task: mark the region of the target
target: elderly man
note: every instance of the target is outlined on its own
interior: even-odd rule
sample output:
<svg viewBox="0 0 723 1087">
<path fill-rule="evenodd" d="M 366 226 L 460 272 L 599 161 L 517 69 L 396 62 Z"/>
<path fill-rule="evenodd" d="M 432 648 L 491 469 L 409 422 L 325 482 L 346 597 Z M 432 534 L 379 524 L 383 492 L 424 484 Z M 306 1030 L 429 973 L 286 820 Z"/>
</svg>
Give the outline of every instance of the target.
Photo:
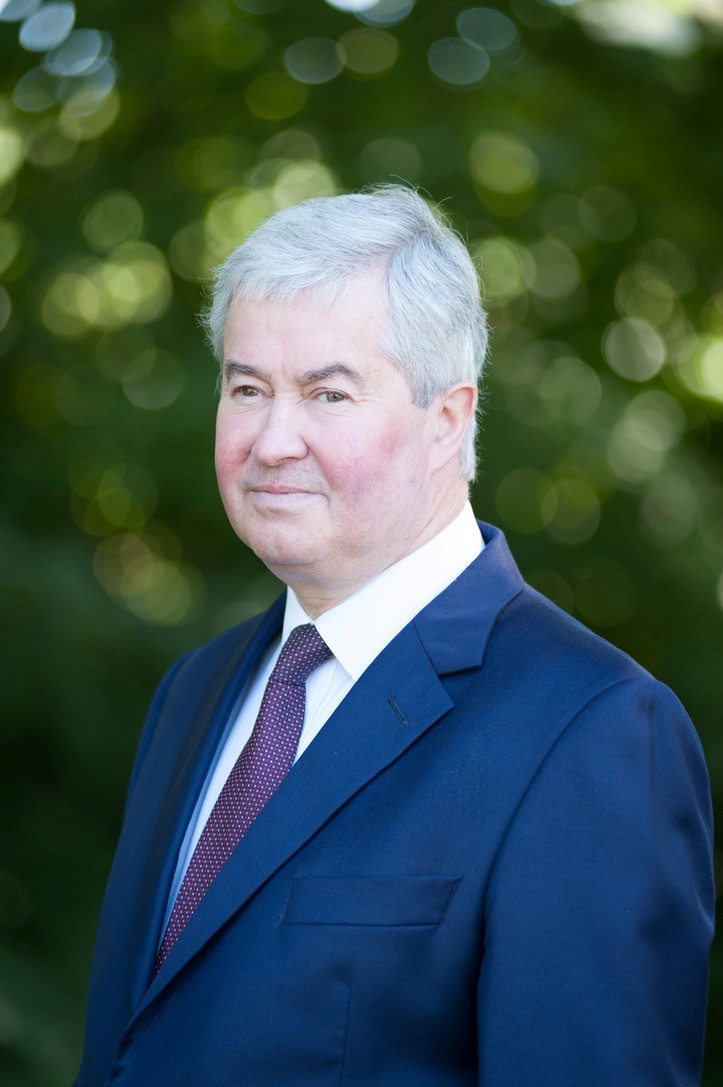
<svg viewBox="0 0 723 1087">
<path fill-rule="evenodd" d="M 271 609 L 182 658 L 164 678 L 153 701 L 132 776 L 123 831 L 108 888 L 97 942 L 80 1087 L 290 1087 L 628 1087 L 698 1083 L 712 919 L 711 837 L 708 784 L 696 734 L 672 692 L 524 584 L 498 529 L 475 521 L 466 497 L 474 469 L 476 388 L 486 349 L 486 327 L 474 268 L 461 242 L 411 190 L 392 188 L 361 195 L 311 200 L 273 216 L 227 259 L 218 274 L 208 326 L 222 369 L 215 458 L 221 495 L 233 530 L 289 588 Z"/>
</svg>

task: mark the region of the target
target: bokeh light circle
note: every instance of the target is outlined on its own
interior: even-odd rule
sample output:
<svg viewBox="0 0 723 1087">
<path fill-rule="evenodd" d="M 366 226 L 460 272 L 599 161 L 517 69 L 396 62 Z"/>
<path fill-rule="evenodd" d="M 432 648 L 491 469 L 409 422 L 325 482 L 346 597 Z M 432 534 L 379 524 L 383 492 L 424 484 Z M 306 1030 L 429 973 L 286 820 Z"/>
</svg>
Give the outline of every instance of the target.
<svg viewBox="0 0 723 1087">
<path fill-rule="evenodd" d="M 428 52 L 428 64 L 433 74 L 444 83 L 458 87 L 468 87 L 477 86 L 483 79 L 489 68 L 489 58 L 483 49 L 471 42 L 458 38 L 449 37 L 435 41 L 430 46 Z"/>
<path fill-rule="evenodd" d="M 44 52 L 60 45 L 70 35 L 75 19 L 75 7 L 73 3 L 60 2 L 45 4 L 28 16 L 21 26 L 19 37 L 21 45 L 28 51 Z"/>
</svg>

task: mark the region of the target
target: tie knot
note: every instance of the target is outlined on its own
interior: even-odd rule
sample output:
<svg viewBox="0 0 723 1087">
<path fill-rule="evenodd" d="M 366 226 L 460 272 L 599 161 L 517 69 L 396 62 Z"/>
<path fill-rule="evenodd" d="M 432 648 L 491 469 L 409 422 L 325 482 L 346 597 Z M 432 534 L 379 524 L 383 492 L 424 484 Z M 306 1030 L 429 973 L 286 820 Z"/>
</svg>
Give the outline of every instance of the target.
<svg viewBox="0 0 723 1087">
<path fill-rule="evenodd" d="M 312 623 L 296 626 L 290 634 L 282 649 L 269 681 L 301 686 L 315 669 L 331 656 L 331 651 Z"/>
</svg>

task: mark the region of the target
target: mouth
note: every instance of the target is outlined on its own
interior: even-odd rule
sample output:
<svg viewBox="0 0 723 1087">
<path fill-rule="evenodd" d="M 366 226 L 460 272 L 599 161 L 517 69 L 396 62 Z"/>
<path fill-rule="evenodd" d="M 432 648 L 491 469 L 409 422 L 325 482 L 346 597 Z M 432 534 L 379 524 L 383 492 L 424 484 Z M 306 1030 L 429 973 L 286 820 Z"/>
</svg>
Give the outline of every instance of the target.
<svg viewBox="0 0 723 1087">
<path fill-rule="evenodd" d="M 248 489 L 250 494 L 258 505 L 269 507 L 284 507 L 307 501 L 314 497 L 314 492 L 291 485 L 272 483 L 254 486 Z"/>
<path fill-rule="evenodd" d="M 260 495 L 281 496 L 306 495 L 312 493 L 304 488 L 296 486 L 283 484 L 270 483 L 254 486 L 248 489 L 254 494 Z"/>
<path fill-rule="evenodd" d="M 277 483 L 273 483 L 269 482 L 252 486 L 250 489 L 254 492 L 282 494 L 289 493 L 307 493 L 305 488 L 291 484 Z"/>
</svg>

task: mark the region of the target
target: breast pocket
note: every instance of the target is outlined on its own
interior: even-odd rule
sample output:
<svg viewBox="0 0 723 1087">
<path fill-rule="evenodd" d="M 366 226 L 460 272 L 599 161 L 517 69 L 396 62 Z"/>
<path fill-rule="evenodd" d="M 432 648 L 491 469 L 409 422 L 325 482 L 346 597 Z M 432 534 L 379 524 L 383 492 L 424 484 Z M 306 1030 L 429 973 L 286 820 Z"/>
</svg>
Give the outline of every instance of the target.
<svg viewBox="0 0 723 1087">
<path fill-rule="evenodd" d="M 284 918 L 284 924 L 386 927 L 409 927 L 436 926 L 442 923 L 462 877 L 424 876 L 411 875 L 400 877 L 332 877 L 298 876 L 293 879 Z"/>
</svg>

